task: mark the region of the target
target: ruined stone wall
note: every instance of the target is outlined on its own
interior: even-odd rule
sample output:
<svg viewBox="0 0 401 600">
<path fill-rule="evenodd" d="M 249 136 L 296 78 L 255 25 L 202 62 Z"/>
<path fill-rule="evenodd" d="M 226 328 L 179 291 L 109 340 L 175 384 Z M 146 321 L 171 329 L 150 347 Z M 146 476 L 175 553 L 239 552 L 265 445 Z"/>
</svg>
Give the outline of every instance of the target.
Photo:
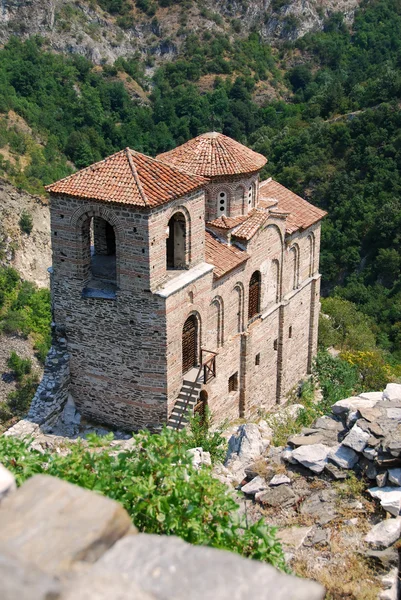
<svg viewBox="0 0 401 600">
<path fill-rule="evenodd" d="M 259 172 L 255 173 L 215 178 L 206 186 L 206 221 L 211 221 L 217 218 L 222 214 L 219 210 L 219 193 L 224 191 L 227 195 L 227 207 L 226 216 L 233 217 L 248 214 L 250 209 L 256 206 L 259 192 Z M 254 201 L 250 204 L 248 200 L 248 190 L 253 186 L 254 192 Z"/>
</svg>

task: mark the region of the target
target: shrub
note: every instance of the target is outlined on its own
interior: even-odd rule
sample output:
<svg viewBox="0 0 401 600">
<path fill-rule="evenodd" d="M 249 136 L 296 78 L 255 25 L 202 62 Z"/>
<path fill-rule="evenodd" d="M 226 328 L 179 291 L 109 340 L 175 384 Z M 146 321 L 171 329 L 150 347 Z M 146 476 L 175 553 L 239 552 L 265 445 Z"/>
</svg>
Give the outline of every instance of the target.
<svg viewBox="0 0 401 600">
<path fill-rule="evenodd" d="M 23 377 L 31 372 L 32 368 L 32 363 L 30 359 L 25 359 L 20 357 L 17 353 L 13 351 L 10 356 L 7 362 L 7 366 L 13 371 L 17 380 L 20 381 Z"/>
<path fill-rule="evenodd" d="M 33 222 L 32 215 L 24 210 L 21 215 L 19 222 L 19 224 L 21 231 L 29 235 L 31 232 L 33 228 Z"/>
<path fill-rule="evenodd" d="M 16 415 L 20 416 L 26 413 L 29 408 L 36 391 L 39 381 L 37 375 L 35 374 L 24 377 L 22 381 L 18 383 L 16 390 L 8 395 L 7 405 L 14 416 Z"/>
<path fill-rule="evenodd" d="M 226 454 L 227 446 L 226 440 L 222 437 L 221 433 L 224 428 L 224 424 L 219 427 L 216 431 L 212 432 L 210 430 L 212 423 L 212 417 L 208 408 L 206 407 L 204 415 L 196 414 L 190 419 L 189 426 L 189 430 L 184 431 L 187 436 L 187 442 L 190 447 L 202 447 L 203 451 L 210 452 L 212 462 L 223 462 Z"/>
<path fill-rule="evenodd" d="M 197 471 L 192 465 L 188 450 L 186 436 L 178 432 L 164 429 L 160 435 L 152 435 L 148 432 L 143 432 L 135 436 L 132 449 L 113 456 L 107 449 L 93 451 L 81 442 L 71 445 L 69 453 L 65 456 L 47 453 L 43 455 L 34 450 L 29 450 L 24 441 L 13 438 L 0 437 L 0 462 L 14 473 L 19 485 L 33 474 L 44 472 L 105 495 L 120 502 L 125 508 L 140 531 L 151 533 L 179 536 L 188 542 L 199 545 L 207 545 L 236 552 L 248 557 L 268 562 L 280 569 L 287 570 L 282 549 L 275 536 L 276 530 L 260 521 L 249 526 L 237 515 L 238 506 L 224 484 L 213 478 L 210 469 L 205 467 Z M 92 439 L 90 445 L 98 445 L 98 439 Z"/>
</svg>

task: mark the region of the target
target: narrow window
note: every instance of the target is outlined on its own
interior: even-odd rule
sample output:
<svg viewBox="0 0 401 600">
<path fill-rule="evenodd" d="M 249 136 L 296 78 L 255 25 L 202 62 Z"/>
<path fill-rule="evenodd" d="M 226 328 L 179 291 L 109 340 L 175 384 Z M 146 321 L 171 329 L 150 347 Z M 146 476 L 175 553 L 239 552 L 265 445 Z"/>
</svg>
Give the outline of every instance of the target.
<svg viewBox="0 0 401 600">
<path fill-rule="evenodd" d="M 227 215 L 227 196 L 226 192 L 222 191 L 218 193 L 218 216 Z"/>
<path fill-rule="evenodd" d="M 255 360 L 255 364 L 256 366 L 260 365 L 260 353 L 258 353 L 257 355 L 256 353 Z"/>
<path fill-rule="evenodd" d="M 255 271 L 252 276 L 250 280 L 249 287 L 249 294 L 248 315 L 249 320 L 260 312 L 260 301 L 261 279 L 261 275 L 259 271 Z"/>
<path fill-rule="evenodd" d="M 276 352 L 278 349 L 278 341 L 276 338 L 273 343 L 273 347 Z"/>
<path fill-rule="evenodd" d="M 90 243 L 90 263 L 91 281 L 96 280 L 105 282 L 116 283 L 116 238 L 113 226 L 103 218 L 96 216 L 90 219 L 88 235 L 88 243 Z"/>
<path fill-rule="evenodd" d="M 253 205 L 253 189 L 251 185 L 248 190 L 248 208 L 251 208 Z"/>
<path fill-rule="evenodd" d="M 289 327 L 288 337 L 291 338 L 292 338 L 292 326 Z"/>
<path fill-rule="evenodd" d="M 228 381 L 228 389 L 229 393 L 234 392 L 238 390 L 238 372 L 237 372 L 230 376 L 230 377 Z"/>
</svg>

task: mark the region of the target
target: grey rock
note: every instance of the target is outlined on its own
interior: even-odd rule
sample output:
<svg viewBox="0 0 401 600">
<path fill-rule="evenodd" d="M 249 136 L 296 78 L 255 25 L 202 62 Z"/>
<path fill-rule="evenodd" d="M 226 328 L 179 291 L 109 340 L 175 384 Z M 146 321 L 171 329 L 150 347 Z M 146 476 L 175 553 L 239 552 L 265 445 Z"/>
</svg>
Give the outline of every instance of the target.
<svg viewBox="0 0 401 600">
<path fill-rule="evenodd" d="M 283 474 L 277 474 L 279 475 L 274 475 L 274 476 L 269 482 L 269 486 L 276 486 L 284 484 L 290 484 L 291 482 L 290 478 L 287 476 Z"/>
<path fill-rule="evenodd" d="M 5 468 L 1 463 L 0 466 L 0 504 L 4 498 L 12 492 L 16 490 L 16 484 L 15 479 L 12 473 Z"/>
<path fill-rule="evenodd" d="M 304 466 L 316 473 L 321 473 L 323 470 L 327 461 L 327 457 L 331 448 L 323 444 L 316 444 L 309 446 L 302 446 L 294 450 L 291 457 L 296 460 Z"/>
<path fill-rule="evenodd" d="M 244 493 L 248 495 L 254 495 L 258 492 L 259 492 L 263 491 L 267 489 L 268 485 L 265 479 L 259 476 L 257 476 L 248 483 L 245 485 L 241 487 L 241 491 Z"/>
<path fill-rule="evenodd" d="M 362 418 L 366 420 L 366 421 L 373 422 L 380 418 L 381 414 L 381 410 L 379 408 L 375 407 L 376 408 L 359 407 L 358 411 L 361 415 Z"/>
<path fill-rule="evenodd" d="M 35 565 L 27 562 L 16 556 L 11 555 L 3 545 L 0 549 L 0 562 L 1 600 L 57 600 L 60 596 L 60 585 L 53 577 L 45 573 Z"/>
<path fill-rule="evenodd" d="M 252 479 L 258 476 L 261 470 L 261 465 L 257 463 L 253 463 L 245 468 L 245 474 L 248 479 Z M 274 468 L 267 463 L 267 459 L 263 459 L 264 465 L 262 462 L 263 474 L 264 478 L 269 481 L 274 474 Z"/>
<path fill-rule="evenodd" d="M 396 468 L 392 469 L 388 469 L 388 477 L 389 481 L 397 486 L 401 486 L 401 468 Z"/>
<path fill-rule="evenodd" d="M 376 476 L 376 480 L 377 486 L 381 488 L 385 487 L 387 480 L 387 472 L 383 472 L 385 473 L 380 473 Z"/>
<path fill-rule="evenodd" d="M 399 539 L 401 532 L 401 517 L 398 517 L 387 519 L 375 525 L 364 538 L 366 542 L 375 547 L 382 548 L 386 548 L 390 546 Z"/>
<path fill-rule="evenodd" d="M 289 486 L 285 485 L 281 485 L 274 487 L 270 488 L 263 492 L 256 494 L 255 499 L 260 503 L 266 505 L 275 507 L 279 506 L 284 507 L 291 506 L 295 504 L 297 500 L 297 497 L 293 491 Z"/>
<path fill-rule="evenodd" d="M 99 569 L 95 567 L 86 574 L 73 581 L 64 592 L 62 596 L 62 600 L 159 600 L 160 596 L 155 596 L 144 591 L 140 586 L 140 582 L 132 581 L 126 573 L 120 573 L 105 568 Z"/>
<path fill-rule="evenodd" d="M 329 529 L 316 529 L 314 532 L 304 544 L 307 547 L 311 547 L 316 545 L 325 544 L 329 542 L 330 538 L 330 533 L 331 533 Z"/>
<path fill-rule="evenodd" d="M 362 430 L 356 423 L 348 434 L 344 439 L 342 443 L 343 445 L 348 447 L 357 452 L 362 452 L 367 444 L 368 438 L 369 440 L 370 434 Z"/>
<path fill-rule="evenodd" d="M 202 465 L 211 466 L 211 457 L 209 452 L 205 452 L 201 447 L 199 447 L 188 449 L 188 453 L 192 456 L 192 464 L 196 469 L 200 469 Z"/>
<path fill-rule="evenodd" d="M 93 563 L 117 540 L 130 531 L 134 531 L 130 517 L 120 504 L 112 500 L 56 478 L 43 475 L 36 475 L 27 481 L 15 492 L 2 501 L 0 513 L 0 544 L 6 545 L 11 553 L 26 561 L 33 563 L 45 572 L 54 576 L 69 570 L 75 561 L 82 560 Z"/>
<path fill-rule="evenodd" d="M 379 398 L 367 398 L 358 396 L 356 397 L 352 397 L 338 401 L 332 406 L 332 410 L 333 414 L 342 416 L 346 416 L 350 412 L 357 412 L 361 408 L 373 408 L 379 400 Z"/>
<path fill-rule="evenodd" d="M 394 547 L 390 547 L 384 550 L 369 550 L 364 553 L 366 557 L 372 559 L 383 567 L 388 568 L 392 566 L 398 566 L 399 561 L 399 557 L 398 552 Z"/>
<path fill-rule="evenodd" d="M 323 441 L 323 435 L 319 434 L 313 435 L 293 435 L 288 439 L 288 443 L 296 447 L 308 445 L 318 444 Z"/>
<path fill-rule="evenodd" d="M 368 491 L 372 497 L 380 500 L 380 503 L 384 510 L 397 517 L 400 513 L 401 505 L 401 487 L 396 488 L 387 486 L 382 488 L 376 487 L 368 489 Z"/>
<path fill-rule="evenodd" d="M 386 408 L 385 411 L 388 419 L 395 420 L 401 420 L 401 408 Z"/>
<path fill-rule="evenodd" d="M 374 460 L 374 459 L 378 454 L 377 450 L 374 449 L 369 447 L 365 447 L 365 448 L 363 451 L 363 456 L 369 460 Z"/>
<path fill-rule="evenodd" d="M 251 595 L 254 600 L 265 600 L 268 589 L 269 600 L 322 600 L 324 596 L 324 589 L 316 583 L 282 574 L 269 565 L 243 558 L 231 553 L 201 546 L 193 546 L 175 537 L 140 534 L 136 536 L 129 536 L 121 540 L 99 560 L 93 569 L 92 573 L 114 572 L 128 577 L 130 581 L 138 583 L 143 590 L 159 599 L 190 600 L 240 600 Z"/>
<path fill-rule="evenodd" d="M 328 416 L 323 416 L 318 418 L 315 422 L 315 428 L 319 429 L 337 432 L 341 432 L 344 428 L 342 422 L 337 420 L 332 417 Z"/>
<path fill-rule="evenodd" d="M 381 392 L 362 392 L 359 397 L 363 399 L 372 400 L 376 401 L 377 402 L 383 399 L 383 393 Z"/>
<path fill-rule="evenodd" d="M 398 574 L 399 576 L 398 568 L 393 568 L 388 574 L 384 575 L 381 579 L 382 583 L 385 588 L 386 589 L 379 594 L 379 600 L 398 600 L 399 597 L 398 592 Z"/>
<path fill-rule="evenodd" d="M 239 427 L 236 433 L 231 436 L 228 443 L 228 449 L 226 462 L 227 464 L 234 455 L 237 455 L 240 461 L 245 464 L 249 464 L 262 454 L 265 451 L 268 444 L 262 440 L 262 437 L 259 429 L 257 425 L 252 423 L 247 423 Z"/>
<path fill-rule="evenodd" d="M 299 549 L 303 544 L 306 539 L 312 531 L 313 527 L 302 527 L 295 526 L 279 530 L 277 536 L 282 545 L 290 548 Z"/>
<path fill-rule="evenodd" d="M 335 499 L 336 495 L 333 490 L 329 490 L 328 494 L 324 494 L 321 492 L 314 493 L 303 502 L 300 509 L 301 514 L 311 515 L 319 525 L 323 526 L 336 518 L 337 514 L 335 507 Z"/>
<path fill-rule="evenodd" d="M 342 480 L 347 478 L 348 474 L 337 467 L 337 466 L 329 462 L 325 465 L 325 470 L 336 480 Z"/>
<path fill-rule="evenodd" d="M 293 449 L 288 447 L 284 449 L 281 454 L 281 458 L 285 461 L 290 463 L 291 464 L 297 464 L 297 462 L 293 456 Z"/>
<path fill-rule="evenodd" d="M 389 400 L 393 401 L 394 400 L 401 400 L 401 384 L 400 384 L 391 383 L 387 384 L 386 388 L 383 393 L 383 398 Z"/>
<path fill-rule="evenodd" d="M 341 444 L 336 448 L 331 449 L 328 458 L 332 461 L 338 466 L 345 469 L 352 469 L 358 461 L 358 455 L 353 449 Z"/>
</svg>

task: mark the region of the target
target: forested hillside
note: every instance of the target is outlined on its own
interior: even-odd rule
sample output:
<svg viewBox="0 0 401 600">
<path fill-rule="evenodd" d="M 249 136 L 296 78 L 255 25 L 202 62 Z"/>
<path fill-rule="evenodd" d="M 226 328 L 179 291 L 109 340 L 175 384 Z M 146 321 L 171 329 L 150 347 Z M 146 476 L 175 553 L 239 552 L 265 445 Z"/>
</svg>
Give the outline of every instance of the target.
<svg viewBox="0 0 401 600">
<path fill-rule="evenodd" d="M 374 332 L 381 347 L 397 353 L 401 345 L 401 69 L 401 3 L 397 0 L 371 0 L 360 5 L 351 29 L 339 12 L 332 15 L 321 32 L 308 34 L 279 48 L 269 47 L 256 32 L 244 38 L 211 31 L 186 36 L 179 56 L 154 70 L 138 56 L 118 59 L 114 65 L 95 66 L 81 56 L 67 56 L 46 51 L 46 42 L 37 37 L 25 41 L 13 37 L 0 52 L 0 132 L 1 172 L 17 185 L 34 192 L 43 192 L 43 185 L 126 146 L 154 155 L 213 127 L 267 155 L 269 161 L 265 172 L 329 212 L 323 227 L 321 267 L 324 293 L 336 294 L 356 303 L 373 321 Z M 21 123 L 10 118 L 13 114 L 20 115 Z"/>
</svg>

